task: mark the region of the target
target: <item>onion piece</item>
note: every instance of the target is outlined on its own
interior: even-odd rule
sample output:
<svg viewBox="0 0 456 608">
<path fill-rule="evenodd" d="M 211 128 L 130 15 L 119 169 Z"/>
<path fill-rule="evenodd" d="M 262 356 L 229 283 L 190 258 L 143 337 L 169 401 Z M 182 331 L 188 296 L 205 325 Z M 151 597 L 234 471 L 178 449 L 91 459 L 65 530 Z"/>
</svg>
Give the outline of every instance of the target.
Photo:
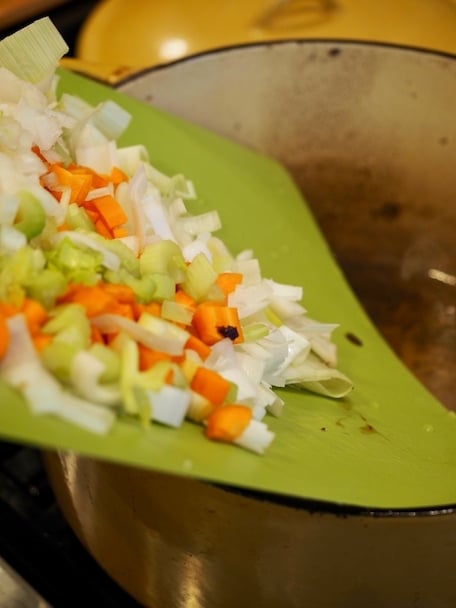
<svg viewBox="0 0 456 608">
<path fill-rule="evenodd" d="M 121 330 L 134 340 L 150 348 L 172 355 L 181 355 L 183 352 L 183 344 L 181 339 L 172 338 L 155 333 L 133 321 L 125 317 L 113 314 L 103 314 L 93 318 L 91 322 L 103 332 L 107 332 Z"/>
</svg>

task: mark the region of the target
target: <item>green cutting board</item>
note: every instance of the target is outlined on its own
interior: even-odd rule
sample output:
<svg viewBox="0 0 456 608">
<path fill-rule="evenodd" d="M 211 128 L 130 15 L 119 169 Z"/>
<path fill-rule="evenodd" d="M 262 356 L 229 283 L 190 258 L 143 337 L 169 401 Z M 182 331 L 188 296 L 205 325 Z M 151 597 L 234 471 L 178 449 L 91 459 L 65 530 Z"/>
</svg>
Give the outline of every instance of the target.
<svg viewBox="0 0 456 608">
<path fill-rule="evenodd" d="M 183 173 L 194 181 L 199 198 L 191 211 L 218 208 L 224 225 L 221 235 L 235 253 L 250 247 L 260 260 L 264 276 L 304 286 L 304 304 L 312 318 L 341 324 L 334 336 L 339 348 L 339 368 L 354 379 L 355 390 L 341 402 L 295 390 L 278 391 L 286 404 L 282 417 L 266 419 L 277 438 L 263 457 L 232 446 L 210 442 L 203 437 L 202 428 L 189 422 L 177 431 L 154 424 L 147 431 L 131 422 L 119 421 L 107 437 L 98 437 L 48 415 L 32 416 L 18 394 L 4 385 L 0 386 L 0 434 L 6 439 L 49 448 L 69 450 L 99 458 L 266 492 L 370 508 L 400 509 L 456 504 L 456 419 L 415 380 L 380 337 L 347 285 L 301 195 L 286 171 L 276 162 L 158 110 L 142 104 L 83 77 L 61 71 L 61 90 L 79 94 L 92 103 L 113 98 L 130 111 L 134 119 L 122 143 L 147 145 L 153 163 L 166 173 Z M 361 346 L 347 339 L 347 332 L 358 336 Z"/>
</svg>

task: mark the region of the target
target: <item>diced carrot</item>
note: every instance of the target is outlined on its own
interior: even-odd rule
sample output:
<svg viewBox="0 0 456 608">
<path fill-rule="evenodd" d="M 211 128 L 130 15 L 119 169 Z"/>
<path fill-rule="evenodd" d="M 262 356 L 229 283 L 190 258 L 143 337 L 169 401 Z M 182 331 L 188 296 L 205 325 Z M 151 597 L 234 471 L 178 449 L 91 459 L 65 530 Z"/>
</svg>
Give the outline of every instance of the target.
<svg viewBox="0 0 456 608">
<path fill-rule="evenodd" d="M 184 348 L 193 350 L 198 353 L 202 360 L 205 360 L 209 355 L 211 351 L 210 347 L 196 336 L 191 335 L 188 339 Z"/>
<path fill-rule="evenodd" d="M 161 317 L 161 303 L 153 301 L 146 304 L 137 303 L 137 302 L 133 304 L 133 308 L 134 316 L 135 320 L 140 319 L 139 318 L 143 312 L 156 316 Z"/>
<path fill-rule="evenodd" d="M 98 188 L 107 186 L 110 180 L 105 176 L 101 175 L 89 167 L 83 165 L 79 165 L 72 163 L 66 168 L 72 173 L 76 175 L 90 175 L 92 179 L 92 188 Z"/>
<path fill-rule="evenodd" d="M 37 351 L 40 351 L 47 346 L 52 342 L 52 336 L 47 334 L 39 333 L 35 333 L 32 337 L 32 339 L 34 346 Z"/>
<path fill-rule="evenodd" d="M 175 293 L 175 297 L 174 298 L 176 302 L 184 306 L 194 312 L 197 307 L 197 301 L 193 298 L 186 292 L 180 288 L 178 288 Z"/>
<path fill-rule="evenodd" d="M 46 159 L 42 154 L 40 149 L 39 146 L 35 145 L 33 145 L 31 149 L 32 149 L 32 153 L 33 151 L 37 157 L 41 160 L 47 165 L 48 163 Z"/>
<path fill-rule="evenodd" d="M 87 203 L 84 203 L 84 208 L 87 214 L 93 223 L 97 222 L 100 218 L 100 216 L 98 212 L 94 209 Z"/>
<path fill-rule="evenodd" d="M 92 325 L 90 326 L 91 332 L 91 336 L 90 336 L 92 344 L 93 343 L 97 343 L 104 344 L 103 334 L 101 332 L 97 326 Z"/>
<path fill-rule="evenodd" d="M 138 342 L 139 356 L 139 367 L 142 372 L 154 366 L 157 362 L 162 361 L 171 361 L 171 357 L 169 354 L 149 348 Z"/>
<path fill-rule="evenodd" d="M 105 223 L 111 230 L 115 227 L 121 226 L 122 224 L 126 223 L 128 219 L 123 209 L 113 196 L 109 195 L 103 195 L 105 196 L 98 197 L 91 200 L 92 205 L 98 212 Z"/>
<path fill-rule="evenodd" d="M 110 174 L 109 179 L 114 185 L 117 185 L 122 182 L 128 181 L 128 176 L 118 167 L 113 167 Z"/>
<path fill-rule="evenodd" d="M 88 317 L 92 317 L 103 313 L 112 301 L 111 296 L 104 291 L 99 285 L 91 286 L 80 285 L 76 287 L 73 286 L 71 290 L 58 298 L 58 302 L 75 303 L 81 304 L 85 309 Z"/>
<path fill-rule="evenodd" d="M 21 309 L 21 307 L 12 304 L 7 302 L 0 302 L 0 316 L 2 316 L 6 318 L 13 316 L 19 313 Z"/>
<path fill-rule="evenodd" d="M 48 188 L 48 190 L 56 200 L 60 202 L 60 201 L 62 197 L 62 192 L 58 190 Z"/>
<path fill-rule="evenodd" d="M 200 339 L 208 345 L 212 345 L 225 338 L 231 339 L 235 344 L 243 341 L 242 329 L 236 308 L 221 305 L 205 303 L 197 308 L 193 316 L 192 323 Z"/>
<path fill-rule="evenodd" d="M 59 231 L 59 232 L 71 230 L 71 229 L 65 222 L 57 227 L 57 231 Z"/>
<path fill-rule="evenodd" d="M 93 187 L 95 188 L 99 188 L 107 186 L 109 182 L 106 178 L 94 172 L 93 175 Z"/>
<path fill-rule="evenodd" d="M 131 319 L 135 319 L 135 298 L 134 293 L 131 288 L 125 285 L 99 282 L 96 286 L 90 286 L 71 284 L 68 288 L 66 293 L 57 300 L 61 303 L 79 303 L 85 308 L 87 316 L 92 317 L 100 314 L 107 313 L 116 314 Z"/>
<path fill-rule="evenodd" d="M 128 236 L 129 233 L 128 232 L 125 228 L 121 227 L 114 227 L 112 231 L 114 238 L 120 238 Z"/>
<path fill-rule="evenodd" d="M 116 339 L 120 332 L 117 330 L 113 330 L 113 331 L 102 333 L 105 344 L 110 345 Z"/>
<path fill-rule="evenodd" d="M 39 332 L 41 327 L 47 319 L 48 315 L 46 310 L 43 305 L 39 302 L 29 298 L 25 298 L 22 308 L 22 312 L 26 319 L 27 325 L 31 334 L 33 335 Z"/>
<path fill-rule="evenodd" d="M 6 317 L 0 314 L 0 357 L 3 357 L 8 349 L 9 344 L 10 340 L 10 336 L 9 329 L 7 324 Z"/>
<path fill-rule="evenodd" d="M 211 439 L 227 442 L 232 442 L 243 433 L 249 424 L 252 418 L 252 411 L 249 407 L 241 405 L 234 404 L 232 405 L 226 405 L 216 409 L 211 413 L 207 419 L 207 424 L 205 430 L 206 436 Z"/>
<path fill-rule="evenodd" d="M 86 172 L 84 173 L 76 173 L 66 168 L 60 163 L 55 163 L 49 166 L 49 171 L 57 176 L 59 184 L 69 186 L 71 190 L 70 202 L 80 203 L 84 201 L 93 186 L 93 180 L 92 176 Z"/>
<path fill-rule="evenodd" d="M 134 320 L 134 315 L 133 308 L 131 304 L 117 301 L 113 299 L 104 307 L 103 312 L 113 314 L 119 315 L 129 319 Z"/>
<path fill-rule="evenodd" d="M 133 304 L 135 301 L 135 296 L 134 292 L 131 287 L 127 285 L 114 283 L 110 283 L 104 282 L 105 283 L 100 283 L 100 287 L 108 294 L 115 299 L 120 302 Z"/>
<path fill-rule="evenodd" d="M 221 405 L 225 400 L 230 390 L 231 386 L 230 382 L 213 370 L 200 366 L 196 371 L 191 382 L 191 389 L 208 399 L 212 403 L 215 405 Z"/>
<path fill-rule="evenodd" d="M 233 292 L 238 284 L 242 283 L 243 276 L 241 273 L 231 272 L 225 272 L 219 274 L 216 280 L 216 284 L 220 287 L 221 291 L 226 295 Z"/>
<path fill-rule="evenodd" d="M 102 218 L 99 217 L 95 222 L 95 227 L 97 232 L 104 237 L 112 240 L 113 236 L 112 232 L 109 228 L 105 223 Z"/>
</svg>

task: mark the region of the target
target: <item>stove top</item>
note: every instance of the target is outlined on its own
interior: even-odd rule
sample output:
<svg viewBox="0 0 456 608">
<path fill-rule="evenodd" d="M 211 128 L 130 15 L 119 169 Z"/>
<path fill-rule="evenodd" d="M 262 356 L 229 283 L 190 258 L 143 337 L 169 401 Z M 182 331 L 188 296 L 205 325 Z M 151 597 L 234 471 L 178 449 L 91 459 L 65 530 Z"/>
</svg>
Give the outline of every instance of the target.
<svg viewBox="0 0 456 608">
<path fill-rule="evenodd" d="M 51 606 L 70 608 L 84 605 L 89 599 L 94 605 L 105 608 L 138 608 L 138 604 L 120 588 L 97 564 L 80 543 L 59 511 L 45 473 L 39 452 L 33 448 L 0 442 L 0 558 L 6 562 L 6 574 L 10 574 L 8 566 L 21 577 Z M 46 606 L 38 603 L 4 603 L 0 592 L 0 605 L 4 608 L 12 608 L 16 606 Z M 6 588 L 1 584 L 2 593 Z"/>
</svg>

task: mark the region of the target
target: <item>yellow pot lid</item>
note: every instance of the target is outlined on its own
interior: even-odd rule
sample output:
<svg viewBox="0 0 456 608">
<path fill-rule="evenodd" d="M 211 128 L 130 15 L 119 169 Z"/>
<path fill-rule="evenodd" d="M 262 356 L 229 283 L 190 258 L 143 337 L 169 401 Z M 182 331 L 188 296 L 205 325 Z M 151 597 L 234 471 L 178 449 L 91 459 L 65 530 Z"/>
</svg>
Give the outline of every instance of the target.
<svg viewBox="0 0 456 608">
<path fill-rule="evenodd" d="M 83 60 L 107 65 L 141 67 L 159 64 L 211 49 L 241 43 L 294 38 L 337 38 L 386 42 L 456 53 L 456 0 L 268 0 L 232 0 L 228 3 L 205 0 L 168 0 L 164 2 L 140 0 L 103 0 L 86 21 L 77 42 L 77 56 Z"/>
</svg>

